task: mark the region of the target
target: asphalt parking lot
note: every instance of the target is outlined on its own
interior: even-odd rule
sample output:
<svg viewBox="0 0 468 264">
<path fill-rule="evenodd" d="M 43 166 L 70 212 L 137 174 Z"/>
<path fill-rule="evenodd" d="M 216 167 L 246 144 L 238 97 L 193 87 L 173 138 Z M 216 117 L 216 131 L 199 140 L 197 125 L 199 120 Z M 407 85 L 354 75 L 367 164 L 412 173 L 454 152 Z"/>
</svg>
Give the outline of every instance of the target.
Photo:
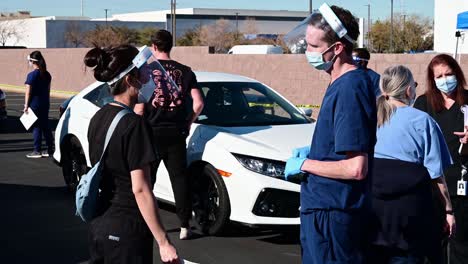
<svg viewBox="0 0 468 264">
<path fill-rule="evenodd" d="M 8 119 L 0 122 L 0 200 L 2 211 L 0 219 L 0 263 L 86 263 L 88 258 L 87 247 L 87 226 L 74 213 L 73 194 L 67 191 L 61 173 L 61 168 L 54 164 L 51 159 L 28 159 L 24 156 L 32 150 L 32 134 L 25 131 L 18 119 L 21 114 L 24 99 L 22 94 L 7 92 L 7 101 Z M 177 222 L 173 206 L 161 205 L 162 220 L 181 256 L 193 262 L 207 264 L 214 263 L 241 264 L 260 263 L 300 263 L 300 252 L 298 227 L 253 228 L 235 224 L 230 225 L 223 236 L 213 237 L 197 235 L 194 239 L 187 241 L 179 241 Z M 64 99 L 51 99 L 50 124 L 54 129 L 58 120 L 58 106 Z M 159 264 L 159 254 L 155 247 L 154 261 Z"/>
</svg>

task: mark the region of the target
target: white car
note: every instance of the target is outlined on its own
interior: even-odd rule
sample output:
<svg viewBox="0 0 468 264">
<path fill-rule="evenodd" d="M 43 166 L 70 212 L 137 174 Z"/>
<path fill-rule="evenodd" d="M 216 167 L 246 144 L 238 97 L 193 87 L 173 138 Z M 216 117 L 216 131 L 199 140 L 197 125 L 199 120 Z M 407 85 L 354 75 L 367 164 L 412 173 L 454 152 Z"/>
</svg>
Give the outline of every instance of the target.
<svg viewBox="0 0 468 264">
<path fill-rule="evenodd" d="M 203 92 L 205 106 L 196 123 L 192 125 L 187 141 L 188 167 L 193 179 L 194 209 L 195 222 L 208 234 L 218 234 L 230 220 L 251 225 L 299 225 L 299 198 L 300 186 L 297 182 L 285 181 L 284 176 L 285 161 L 291 156 L 292 149 L 310 144 L 315 124 L 309 117 L 311 113 L 298 108 L 274 90 L 255 80 L 241 76 L 223 73 L 203 72 L 196 72 L 199 87 Z M 65 182 L 72 190 L 84 172 L 91 167 L 87 134 L 90 120 L 97 111 L 111 99 L 107 83 L 95 82 L 83 90 L 70 101 L 56 128 L 54 158 L 62 167 Z M 162 162 L 157 173 L 154 194 L 160 200 L 174 204 L 174 198 L 167 171 Z"/>
</svg>

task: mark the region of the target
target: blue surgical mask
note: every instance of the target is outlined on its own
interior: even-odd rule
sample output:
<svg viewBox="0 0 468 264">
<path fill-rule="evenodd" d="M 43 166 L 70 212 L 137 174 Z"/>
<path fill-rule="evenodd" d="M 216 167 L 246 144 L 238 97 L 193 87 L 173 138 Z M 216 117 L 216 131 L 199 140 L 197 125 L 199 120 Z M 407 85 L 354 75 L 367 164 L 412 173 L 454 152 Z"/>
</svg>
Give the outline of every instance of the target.
<svg viewBox="0 0 468 264">
<path fill-rule="evenodd" d="M 313 66 L 314 68 L 318 70 L 322 70 L 326 71 L 330 70 L 334 63 L 334 62 L 336 55 L 329 61 L 325 62 L 323 58 L 323 54 L 327 52 L 330 48 L 331 48 L 336 44 L 333 44 L 323 52 L 322 53 L 318 52 L 310 52 L 306 51 L 305 53 L 309 64 Z"/>
<path fill-rule="evenodd" d="M 450 94 L 456 89 L 457 85 L 457 80 L 454 74 L 446 77 L 436 78 L 435 81 L 436 87 L 442 92 L 446 94 Z"/>
</svg>

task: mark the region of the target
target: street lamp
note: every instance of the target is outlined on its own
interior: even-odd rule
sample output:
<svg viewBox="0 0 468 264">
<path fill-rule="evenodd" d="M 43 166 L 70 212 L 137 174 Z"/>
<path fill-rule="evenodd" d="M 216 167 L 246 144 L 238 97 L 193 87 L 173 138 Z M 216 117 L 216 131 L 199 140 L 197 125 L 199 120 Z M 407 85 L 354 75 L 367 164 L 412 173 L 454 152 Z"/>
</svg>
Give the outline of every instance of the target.
<svg viewBox="0 0 468 264">
<path fill-rule="evenodd" d="M 236 32 L 235 37 L 237 41 L 239 37 L 238 21 L 238 17 L 239 13 L 237 12 L 235 12 L 236 28 Z"/>
<path fill-rule="evenodd" d="M 176 46 L 176 0 L 171 0 L 171 20 L 172 30 L 173 42 L 173 46 Z"/>
<path fill-rule="evenodd" d="M 393 37 L 394 39 L 393 32 L 394 34 L 393 29 L 393 0 L 391 0 L 391 24 L 390 45 L 390 51 L 393 52 Z"/>
<path fill-rule="evenodd" d="M 105 11 L 105 22 L 107 27 L 107 23 L 108 21 L 107 16 L 108 12 L 110 9 L 104 9 Z"/>
<path fill-rule="evenodd" d="M 313 10 L 312 3 L 314 1 L 310 0 L 309 5 L 309 13 L 311 14 Z"/>
<path fill-rule="evenodd" d="M 368 7 L 368 18 L 367 23 L 368 21 L 367 37 L 367 48 L 370 49 L 370 34 L 371 30 L 370 13 L 370 1 L 369 4 L 365 5 L 366 6 Z"/>
</svg>

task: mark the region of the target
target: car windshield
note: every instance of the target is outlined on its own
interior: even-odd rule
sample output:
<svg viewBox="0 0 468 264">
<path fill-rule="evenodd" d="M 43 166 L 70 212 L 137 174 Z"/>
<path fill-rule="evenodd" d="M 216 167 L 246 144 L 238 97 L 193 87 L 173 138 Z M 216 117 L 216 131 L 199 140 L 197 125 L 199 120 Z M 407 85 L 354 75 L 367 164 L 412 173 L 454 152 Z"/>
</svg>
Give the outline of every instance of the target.
<svg viewBox="0 0 468 264">
<path fill-rule="evenodd" d="M 261 83 L 251 82 L 200 82 L 199 87 L 203 93 L 205 106 L 197 121 L 200 124 L 231 127 L 240 126 L 257 126 L 280 125 L 286 125 L 310 123 L 308 118 L 275 92 Z"/>
</svg>

